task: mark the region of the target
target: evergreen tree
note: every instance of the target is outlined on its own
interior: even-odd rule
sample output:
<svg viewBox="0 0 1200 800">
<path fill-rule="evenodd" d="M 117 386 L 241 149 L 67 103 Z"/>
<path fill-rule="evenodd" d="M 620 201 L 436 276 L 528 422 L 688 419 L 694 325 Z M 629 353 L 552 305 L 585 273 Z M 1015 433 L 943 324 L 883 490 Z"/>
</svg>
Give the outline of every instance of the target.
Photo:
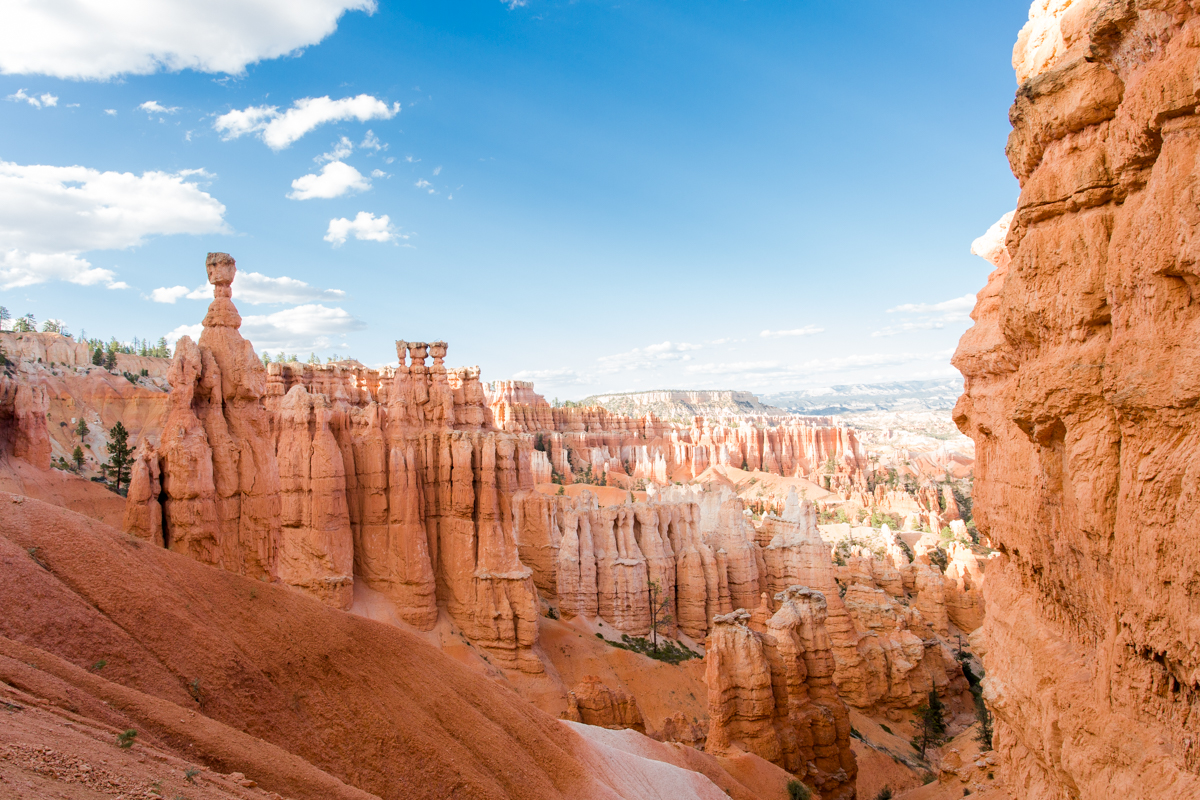
<svg viewBox="0 0 1200 800">
<path fill-rule="evenodd" d="M 0 330 L 4 330 L 8 321 L 11 319 L 11 315 L 7 308 L 3 306 L 0 306 Z"/>
<path fill-rule="evenodd" d="M 103 349 L 97 346 L 92 352 L 92 357 L 91 361 L 93 365 L 102 366 L 104 363 L 105 358 Z"/>
<path fill-rule="evenodd" d="M 116 349 L 110 349 L 105 353 L 103 365 L 106 369 L 111 370 L 115 369 L 117 365 L 116 353 Z"/>
<path fill-rule="evenodd" d="M 84 437 L 90 432 L 90 430 L 84 418 L 80 417 L 78 422 L 74 429 L 76 434 L 82 439 Z"/>
<path fill-rule="evenodd" d="M 673 620 L 671 613 L 671 597 L 662 588 L 655 579 L 648 582 L 648 593 L 650 613 L 650 622 L 653 651 L 658 652 L 657 630 L 661 627 L 670 625 Z"/>
<path fill-rule="evenodd" d="M 109 455 L 109 468 L 113 474 L 115 489 L 119 492 L 123 481 L 127 486 L 132 459 L 132 450 L 128 445 L 128 432 L 124 427 L 122 423 L 118 421 L 109 431 L 110 442 L 106 445 Z"/>
<path fill-rule="evenodd" d="M 928 747 L 937 745 L 942 741 L 946 732 L 946 727 L 944 719 L 945 707 L 935 690 L 929 692 L 927 702 L 922 704 L 916 709 L 917 721 L 920 727 L 920 732 L 912 743 L 924 759 Z"/>
<path fill-rule="evenodd" d="M 85 457 L 82 448 L 76 445 L 72 453 L 72 459 L 75 464 L 77 470 L 82 469 Z"/>
</svg>

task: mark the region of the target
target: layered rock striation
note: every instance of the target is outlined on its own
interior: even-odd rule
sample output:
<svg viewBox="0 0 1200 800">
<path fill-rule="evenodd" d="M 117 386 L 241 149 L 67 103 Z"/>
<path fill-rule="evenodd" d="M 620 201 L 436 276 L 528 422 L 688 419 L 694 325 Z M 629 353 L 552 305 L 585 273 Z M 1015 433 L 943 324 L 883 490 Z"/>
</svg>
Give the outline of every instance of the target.
<svg viewBox="0 0 1200 800">
<path fill-rule="evenodd" d="M 1131 796 L 1200 797 L 1200 627 L 1195 613 L 1200 554 L 1191 543 L 1199 526 L 1200 272 L 1196 253 L 1200 148 L 1200 16 L 1191 2 L 1137 2 L 1036 2 L 1013 54 L 1020 87 L 1010 113 L 1009 161 L 1022 189 L 1002 246 L 976 246 L 995 266 L 972 314 L 976 325 L 962 337 L 954 362 L 966 378 L 966 389 L 955 410 L 956 421 L 976 442 L 975 520 L 1002 555 L 988 570 L 985 592 L 988 611 L 979 642 L 985 648 L 986 696 L 996 716 L 996 746 L 1010 780 L 1028 798 Z"/>
</svg>

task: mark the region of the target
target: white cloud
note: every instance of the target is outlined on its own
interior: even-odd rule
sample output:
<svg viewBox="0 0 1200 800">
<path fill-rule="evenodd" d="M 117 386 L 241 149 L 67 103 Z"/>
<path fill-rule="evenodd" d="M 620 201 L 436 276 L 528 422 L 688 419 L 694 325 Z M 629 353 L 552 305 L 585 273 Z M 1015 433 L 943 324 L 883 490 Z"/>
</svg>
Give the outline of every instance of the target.
<svg viewBox="0 0 1200 800">
<path fill-rule="evenodd" d="M 686 366 L 686 371 L 696 375 L 737 376 L 738 385 L 767 380 L 775 381 L 803 379 L 815 375 L 863 369 L 875 369 L 892 368 L 923 361 L 944 362 L 953 354 L 953 347 L 947 350 L 922 353 L 886 353 L 858 354 L 811 360 L 799 363 L 787 363 L 776 361 L 755 361 L 697 364 Z"/>
<path fill-rule="evenodd" d="M 179 106 L 173 106 L 168 108 L 156 100 L 149 100 L 137 106 L 147 114 L 173 114 L 179 110 Z"/>
<path fill-rule="evenodd" d="M 307 174 L 291 182 L 293 191 L 286 196 L 290 199 L 301 200 L 318 198 L 327 199 L 339 197 L 353 191 L 362 191 L 371 188 L 370 181 L 353 167 L 342 162 L 336 161 L 323 166 L 320 174 Z"/>
<path fill-rule="evenodd" d="M 427 188 L 433 186 L 428 180 L 420 179 L 413 185 L 417 188 Z"/>
<path fill-rule="evenodd" d="M 397 232 L 392 228 L 388 214 L 377 218 L 373 213 L 363 211 L 358 213 L 354 220 L 343 218 L 332 219 L 329 224 L 325 240 L 333 243 L 335 247 L 344 243 L 351 234 L 358 240 L 385 242 L 408 238 L 408 236 Z"/>
<path fill-rule="evenodd" d="M 316 351 L 329 349 L 333 344 L 331 337 L 365 329 L 366 324 L 339 307 L 329 307 L 319 304 L 304 304 L 267 315 L 242 316 L 241 334 L 251 341 L 258 353 L 283 349 L 290 351 Z M 164 336 L 172 346 L 183 334 L 197 340 L 204 329 L 202 324 L 179 326 Z"/>
<path fill-rule="evenodd" d="M 154 100 L 150 100 L 142 103 L 137 107 L 142 110 L 148 113 L 173 114 L 179 111 L 180 107 L 166 107 Z"/>
<path fill-rule="evenodd" d="M 438 165 L 433 171 L 433 176 L 438 176 L 442 170 L 442 166 Z"/>
<path fill-rule="evenodd" d="M 597 359 L 601 365 L 598 372 L 605 374 L 621 371 L 628 371 L 661 367 L 666 362 L 689 361 L 693 358 L 687 352 L 702 349 L 702 345 L 665 341 L 660 343 L 609 356 L 604 356 Z"/>
<path fill-rule="evenodd" d="M 592 383 L 592 381 L 575 370 L 566 368 L 559 369 L 533 370 L 526 370 L 515 373 L 512 377 L 517 380 L 540 382 L 550 386 L 579 385 Z"/>
<path fill-rule="evenodd" d="M 151 293 L 150 298 L 153 302 L 162 303 L 173 304 L 179 299 L 187 295 L 190 290 L 185 286 L 180 285 L 172 287 L 162 287 L 154 289 Z"/>
<path fill-rule="evenodd" d="M 381 143 L 377 136 L 369 128 L 363 140 L 358 146 L 362 149 L 372 149 L 376 151 L 386 150 L 388 146 L 386 143 Z"/>
<path fill-rule="evenodd" d="M 92 0 L 58 0 L 54 2 L 19 2 L 6 4 L 0 35 L 0 74 L 43 74 L 61 78 L 105 80 L 121 74 L 141 74 L 188 69 L 241 75 L 248 64 L 293 53 L 332 34 L 343 12 L 358 10 L 374 13 L 377 0 L 240 0 L 236 2 L 199 3 L 192 0 L 157 0 L 152 6 L 141 2 L 96 2 Z"/>
<path fill-rule="evenodd" d="M 44 93 L 39 96 L 35 96 L 27 95 L 23 89 L 19 89 L 16 93 L 9 95 L 6 99 L 11 101 L 18 102 L 24 101 L 36 108 L 51 107 L 56 106 L 59 98 L 49 93 Z"/>
<path fill-rule="evenodd" d="M 203 331 L 203 326 L 201 322 L 193 325 L 181 325 L 169 332 L 164 336 L 169 345 L 173 347 L 182 336 L 186 335 L 194 340 L 198 340 Z"/>
<path fill-rule="evenodd" d="M 824 331 L 824 328 L 818 327 L 814 325 L 808 325 L 801 328 L 788 330 L 777 330 L 779 331 L 764 330 L 760 333 L 760 337 L 767 338 L 789 337 L 813 335 Z"/>
<path fill-rule="evenodd" d="M 973 293 L 960 297 L 934 304 L 916 303 L 904 304 L 888 309 L 886 313 L 959 313 L 965 316 L 974 308 L 976 297 Z"/>
<path fill-rule="evenodd" d="M 105 109 L 104 112 L 106 115 L 115 116 L 117 115 L 117 111 L 114 109 Z"/>
<path fill-rule="evenodd" d="M 371 173 L 371 178 L 384 178 L 391 176 L 380 169 L 374 169 Z"/>
<path fill-rule="evenodd" d="M 195 183 L 198 178 L 210 177 L 201 170 L 185 170 L 173 173 L 151 171 L 138 175 L 71 166 L 21 165 L 0 161 L 0 252 L 6 253 L 0 271 L 0 288 L 30 285 L 54 279 L 89 285 L 100 283 L 120 289 L 111 270 L 96 268 L 78 255 L 84 251 L 122 249 L 137 246 L 153 235 L 227 233 L 224 206 Z"/>
<path fill-rule="evenodd" d="M 0 254 L 0 289 L 9 289 L 41 283 L 50 280 L 61 280 L 88 286 L 103 283 L 109 288 L 116 289 L 128 288 L 127 283 L 114 281 L 115 275 L 111 270 L 93 267 L 87 260 L 71 253 L 31 253 L 13 249 Z"/>
<path fill-rule="evenodd" d="M 306 303 L 322 300 L 337 302 L 343 300 L 347 294 L 341 289 L 320 289 L 300 280 L 285 276 L 271 277 L 255 272 L 241 270 L 236 273 L 231 289 L 234 301 L 256 304 Z M 181 296 L 196 300 L 211 300 L 213 296 L 213 285 L 206 283 L 190 291 L 181 286 L 170 289 L 159 289 L 152 293 L 152 300 L 157 292 L 172 292 L 183 290 Z M 162 302 L 175 302 L 167 300 Z"/>
<path fill-rule="evenodd" d="M 341 161 L 351 155 L 354 149 L 354 145 L 348 137 L 342 136 L 338 142 L 334 144 L 332 150 L 314 158 L 314 161 L 318 163 L 337 161 Z"/>
<path fill-rule="evenodd" d="M 872 333 L 872 337 L 885 337 L 918 330 L 940 330 L 948 323 L 967 321 L 976 301 L 975 295 L 968 295 L 937 303 L 914 303 L 904 304 L 888 309 L 887 313 L 894 313 L 920 315 L 913 319 L 877 330 Z"/>
<path fill-rule="evenodd" d="M 328 307 L 318 304 L 305 304 L 266 315 L 245 316 L 240 330 L 243 336 L 252 341 L 257 351 L 281 349 L 294 350 L 326 350 L 333 344 L 330 337 L 364 329 L 366 324 L 339 307 Z"/>
<path fill-rule="evenodd" d="M 939 330 L 945 328 L 945 322 L 938 319 L 929 319 L 925 320 L 905 322 L 900 324 L 883 328 L 872 332 L 872 337 L 882 337 L 893 336 L 902 333 L 918 330 Z"/>
<path fill-rule="evenodd" d="M 218 117 L 213 126 L 227 140 L 255 133 L 273 150 L 284 149 L 320 125 L 354 118 L 362 122 L 372 119 L 392 119 L 400 110 L 399 102 L 390 107 L 385 102 L 366 94 L 331 101 L 328 96 L 313 98 L 303 98 L 294 102 L 291 108 L 281 114 L 276 106 L 260 106 L 231 111 Z"/>
</svg>

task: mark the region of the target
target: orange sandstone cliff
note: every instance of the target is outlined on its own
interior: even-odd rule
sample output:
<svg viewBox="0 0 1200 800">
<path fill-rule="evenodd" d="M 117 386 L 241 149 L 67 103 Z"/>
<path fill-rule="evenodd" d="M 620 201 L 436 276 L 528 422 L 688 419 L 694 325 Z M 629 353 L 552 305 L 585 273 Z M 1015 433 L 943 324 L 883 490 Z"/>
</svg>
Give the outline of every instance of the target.
<svg viewBox="0 0 1200 800">
<path fill-rule="evenodd" d="M 975 519 L 1003 556 L 990 564 L 985 587 L 987 614 L 978 642 L 985 650 L 985 694 L 996 716 L 996 747 L 1016 794 L 1033 800 L 1106 797 L 1200 797 L 1200 618 L 1197 614 L 1200 462 L 1200 270 L 1197 266 L 1197 187 L 1200 183 L 1200 14 L 1194 3 L 1165 0 L 1088 0 L 1084 2 L 1037 2 L 1013 53 L 1020 86 L 1012 111 L 1008 157 L 1021 186 L 1018 209 L 973 248 L 995 265 L 953 361 L 967 379 L 954 419 L 976 441 Z"/>
</svg>

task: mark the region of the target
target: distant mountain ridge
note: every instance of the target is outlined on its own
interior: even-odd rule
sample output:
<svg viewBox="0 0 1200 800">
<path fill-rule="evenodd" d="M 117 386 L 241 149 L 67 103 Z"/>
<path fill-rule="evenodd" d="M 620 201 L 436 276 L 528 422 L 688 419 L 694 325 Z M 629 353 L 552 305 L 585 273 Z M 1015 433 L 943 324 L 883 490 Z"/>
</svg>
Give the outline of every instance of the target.
<svg viewBox="0 0 1200 800">
<path fill-rule="evenodd" d="M 640 392 L 609 393 L 590 396 L 580 401 L 579 405 L 604 407 L 611 412 L 627 416 L 642 417 L 649 413 L 661 419 L 672 419 L 699 416 L 786 415 L 788 411 L 761 403 L 755 395 L 749 392 L 730 390 L 652 390 Z"/>
<path fill-rule="evenodd" d="M 614 413 L 636 417 L 651 413 L 662 419 L 671 419 L 704 416 L 784 415 L 789 413 L 819 416 L 875 411 L 949 410 L 962 392 L 961 379 L 936 380 L 851 384 L 760 395 L 736 390 L 657 390 L 593 395 L 580 401 L 579 405 L 603 407 Z"/>
<path fill-rule="evenodd" d="M 831 415 L 869 411 L 951 410 L 964 389 L 962 379 L 888 382 L 884 383 L 835 385 L 830 387 L 766 394 L 761 397 L 762 401 L 794 413 L 812 415 Z"/>
</svg>

